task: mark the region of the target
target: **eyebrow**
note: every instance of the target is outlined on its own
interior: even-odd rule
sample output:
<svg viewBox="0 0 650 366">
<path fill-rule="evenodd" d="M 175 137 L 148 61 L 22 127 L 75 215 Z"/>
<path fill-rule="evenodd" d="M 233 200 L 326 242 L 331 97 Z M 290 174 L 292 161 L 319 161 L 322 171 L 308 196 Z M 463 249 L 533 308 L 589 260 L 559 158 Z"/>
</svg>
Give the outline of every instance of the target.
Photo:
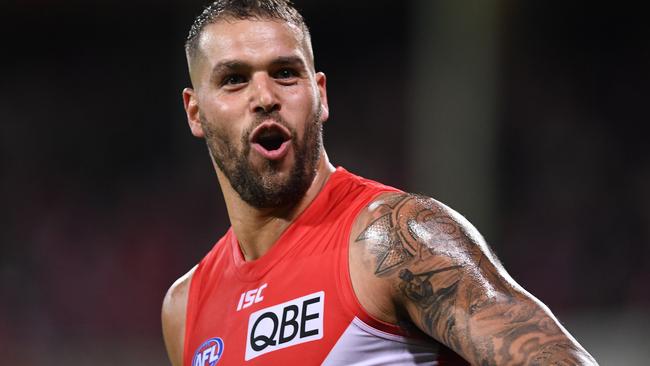
<svg viewBox="0 0 650 366">
<path fill-rule="evenodd" d="M 304 68 L 305 68 L 305 64 L 302 58 L 295 56 L 285 56 L 283 57 L 279 57 L 273 60 L 271 63 L 272 66 L 278 66 L 291 65 L 298 66 Z"/>
<path fill-rule="evenodd" d="M 212 70 L 211 77 L 213 78 L 220 75 L 231 72 L 240 72 L 252 69 L 251 64 L 238 60 L 223 60 L 215 65 Z M 299 56 L 282 56 L 274 59 L 270 62 L 270 66 L 274 67 L 291 65 L 303 68 L 306 68 L 305 62 Z"/>
<path fill-rule="evenodd" d="M 212 78 L 219 75 L 230 72 L 236 71 L 240 71 L 250 69 L 250 65 L 244 62 L 236 60 L 225 60 L 218 63 L 213 67 L 211 75 Z"/>
</svg>

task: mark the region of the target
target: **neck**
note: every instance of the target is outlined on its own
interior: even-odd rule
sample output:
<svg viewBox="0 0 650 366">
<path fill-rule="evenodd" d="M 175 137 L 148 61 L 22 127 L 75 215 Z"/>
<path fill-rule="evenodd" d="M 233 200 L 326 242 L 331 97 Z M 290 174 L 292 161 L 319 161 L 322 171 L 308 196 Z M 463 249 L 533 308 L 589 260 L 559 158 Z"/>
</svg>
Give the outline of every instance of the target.
<svg viewBox="0 0 650 366">
<path fill-rule="evenodd" d="M 217 168 L 217 176 L 223 192 L 230 221 L 244 257 L 247 261 L 257 259 L 264 255 L 274 244 L 287 227 L 296 219 L 317 196 L 335 169 L 329 161 L 324 150 L 320 157 L 315 177 L 307 191 L 299 201 L 290 207 L 256 208 L 244 202 L 221 171 Z"/>
</svg>

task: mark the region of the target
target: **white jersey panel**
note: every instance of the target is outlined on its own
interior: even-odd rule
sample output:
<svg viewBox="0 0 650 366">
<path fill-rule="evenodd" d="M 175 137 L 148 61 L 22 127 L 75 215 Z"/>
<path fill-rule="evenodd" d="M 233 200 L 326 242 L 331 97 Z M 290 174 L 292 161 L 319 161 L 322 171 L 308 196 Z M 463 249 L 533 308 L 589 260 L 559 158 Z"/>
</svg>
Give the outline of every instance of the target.
<svg viewBox="0 0 650 366">
<path fill-rule="evenodd" d="M 402 365 L 406 366 L 415 365 L 437 365 L 439 343 L 422 340 L 416 340 L 384 332 L 368 325 L 361 320 L 355 317 L 339 339 L 324 361 L 322 365 L 327 366 L 351 365 L 358 366 L 389 365 Z"/>
</svg>

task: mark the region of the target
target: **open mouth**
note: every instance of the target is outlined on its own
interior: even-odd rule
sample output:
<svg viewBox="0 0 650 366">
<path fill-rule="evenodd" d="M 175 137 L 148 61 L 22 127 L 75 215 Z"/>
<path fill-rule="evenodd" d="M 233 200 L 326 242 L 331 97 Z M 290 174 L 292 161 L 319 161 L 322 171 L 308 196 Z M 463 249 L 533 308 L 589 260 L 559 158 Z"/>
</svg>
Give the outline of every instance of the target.
<svg viewBox="0 0 650 366">
<path fill-rule="evenodd" d="M 250 141 L 254 149 L 268 159 L 280 159 L 285 155 L 290 144 L 291 138 L 290 132 L 283 126 L 277 123 L 268 121 L 262 124 L 253 131 Z"/>
<path fill-rule="evenodd" d="M 269 128 L 261 130 L 253 141 L 253 142 L 261 145 L 265 150 L 270 151 L 276 150 L 280 148 L 283 143 L 288 140 L 288 137 L 283 134 L 279 129 L 273 128 Z"/>
</svg>

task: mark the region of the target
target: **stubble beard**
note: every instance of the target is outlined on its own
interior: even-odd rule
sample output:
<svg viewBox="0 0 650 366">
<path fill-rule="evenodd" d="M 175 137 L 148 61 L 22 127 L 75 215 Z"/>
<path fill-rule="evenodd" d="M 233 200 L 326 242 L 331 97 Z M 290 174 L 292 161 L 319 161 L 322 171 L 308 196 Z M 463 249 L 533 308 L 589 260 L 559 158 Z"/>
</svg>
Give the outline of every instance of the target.
<svg viewBox="0 0 650 366">
<path fill-rule="evenodd" d="M 243 134 L 240 142 L 241 152 L 228 136 L 213 124 L 209 123 L 202 118 L 201 123 L 205 132 L 206 142 L 213 159 L 243 201 L 256 208 L 292 207 L 300 201 L 312 183 L 316 174 L 322 143 L 322 123 L 320 119 L 322 111 L 319 107 L 310 122 L 306 124 L 304 134 L 300 142 L 294 129 L 290 128 L 277 112 L 259 114 L 253 124 Z M 249 138 L 254 128 L 269 118 L 286 127 L 291 133 L 291 142 L 294 153 L 294 163 L 287 177 L 283 179 L 281 175 L 279 162 L 265 160 L 262 167 L 257 168 L 252 165 L 249 158 L 251 150 Z"/>
</svg>

